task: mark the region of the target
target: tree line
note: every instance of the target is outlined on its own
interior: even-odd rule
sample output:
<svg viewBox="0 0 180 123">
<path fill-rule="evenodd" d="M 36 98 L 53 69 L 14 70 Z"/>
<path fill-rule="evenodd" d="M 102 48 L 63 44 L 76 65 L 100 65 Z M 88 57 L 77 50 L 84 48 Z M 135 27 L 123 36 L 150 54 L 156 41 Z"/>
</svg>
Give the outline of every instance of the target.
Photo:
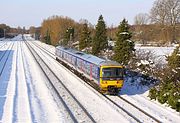
<svg viewBox="0 0 180 123">
<path fill-rule="evenodd" d="M 136 42 L 141 43 L 145 45 L 154 43 L 158 45 L 165 45 L 173 43 L 178 43 L 180 39 L 180 0 L 156 0 L 153 5 L 149 13 L 140 13 L 135 16 L 134 21 L 134 25 L 130 25 L 130 30 L 132 33 L 132 39 Z M 61 39 L 61 44 L 67 45 L 69 39 L 71 42 L 70 44 L 75 41 L 80 41 L 80 31 L 85 27 L 84 23 L 87 22 L 87 30 L 88 28 L 90 34 L 87 35 L 91 36 L 89 38 L 94 36 L 95 34 L 96 27 L 88 22 L 87 20 L 81 20 L 80 22 L 76 22 L 72 19 L 68 17 L 58 16 L 52 16 L 42 22 L 41 29 L 42 30 L 37 32 L 40 37 L 41 35 L 41 40 L 45 41 L 47 38 L 47 43 L 50 43 L 54 45 L 60 44 L 59 43 Z M 116 32 L 118 31 L 118 27 L 116 27 L 110 26 L 112 27 L 107 27 L 106 30 L 108 40 L 116 40 Z"/>
<path fill-rule="evenodd" d="M 140 41 L 144 44 L 148 43 L 148 41 L 153 41 L 161 44 L 174 43 L 179 43 L 180 37 L 180 0 L 156 0 L 153 5 L 153 6 L 150 11 L 150 13 L 141 13 L 135 16 L 135 23 L 134 30 L 135 34 L 134 37 L 135 39 Z"/>
<path fill-rule="evenodd" d="M 103 56 L 106 52 L 110 50 L 108 43 L 109 38 L 108 33 L 108 29 L 106 25 L 102 15 L 100 15 L 96 24 L 95 27 L 92 25 L 86 20 L 82 20 L 78 23 L 72 20 L 71 18 L 59 16 L 53 16 L 43 21 L 41 29 L 41 40 L 46 43 L 49 44 L 56 45 L 60 45 L 77 48 L 78 49 L 87 52 L 91 53 L 98 56 Z M 127 20 L 123 19 L 118 28 L 119 31 L 116 32 L 116 46 L 114 49 L 115 54 L 108 57 L 109 59 L 113 59 L 123 64 L 128 64 L 128 61 L 132 55 L 131 51 L 134 51 L 134 42 L 130 40 L 132 36 L 132 33 L 128 31 L 130 27 Z M 118 54 L 120 49 L 122 54 Z M 76 47 L 75 43 L 76 44 L 77 42 L 78 46 Z M 123 56 L 123 61 L 120 57 Z M 122 46 L 123 43 L 123 48 Z"/>
<path fill-rule="evenodd" d="M 3 37 L 7 38 L 11 38 L 23 32 L 23 31 L 23 29 L 19 27 L 15 28 L 9 26 L 5 24 L 0 24 L 0 38 L 4 38 Z M 25 33 L 27 30 L 24 31 Z"/>
</svg>

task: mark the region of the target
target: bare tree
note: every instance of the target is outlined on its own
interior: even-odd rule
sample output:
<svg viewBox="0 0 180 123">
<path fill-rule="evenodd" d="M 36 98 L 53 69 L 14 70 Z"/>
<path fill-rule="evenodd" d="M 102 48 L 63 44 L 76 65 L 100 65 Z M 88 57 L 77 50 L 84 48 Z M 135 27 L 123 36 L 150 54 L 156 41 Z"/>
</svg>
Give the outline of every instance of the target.
<svg viewBox="0 0 180 123">
<path fill-rule="evenodd" d="M 168 14 L 167 23 L 172 24 L 170 25 L 175 25 L 180 22 L 180 0 L 166 0 L 167 10 L 168 10 L 167 13 Z"/>
<path fill-rule="evenodd" d="M 170 25 L 172 29 L 172 44 L 176 39 L 176 26 L 180 21 L 180 0 L 167 0 L 167 4 L 168 14 L 167 23 L 170 24 Z"/>
<path fill-rule="evenodd" d="M 148 23 L 149 19 L 149 15 L 146 13 L 139 13 L 139 14 L 135 16 L 134 21 L 135 25 L 143 25 Z"/>
<path fill-rule="evenodd" d="M 80 19 L 79 22 L 81 24 L 86 24 L 84 23 L 89 24 L 88 20 L 86 19 Z"/>
<path fill-rule="evenodd" d="M 167 14 L 168 14 L 167 10 L 167 6 L 165 1 L 168 1 L 166 0 L 157 0 L 155 1 L 150 13 L 151 22 L 153 23 L 157 23 L 163 25 L 165 25 L 166 20 L 168 16 Z"/>
<path fill-rule="evenodd" d="M 173 43 L 176 39 L 176 26 L 180 21 L 180 0 L 157 0 L 155 1 L 150 13 L 151 21 L 153 23 L 159 24 L 163 26 L 170 26 L 172 31 L 171 30 L 172 35 L 172 39 L 171 37 L 172 42 L 170 43 Z"/>
<path fill-rule="evenodd" d="M 146 38 L 147 34 L 146 36 L 145 25 L 148 23 L 149 19 L 149 15 L 146 13 L 139 13 L 139 14 L 135 16 L 134 20 L 135 26 L 136 24 L 135 28 L 136 36 L 140 42 L 141 41 L 144 45 L 147 43 L 147 36 Z"/>
</svg>

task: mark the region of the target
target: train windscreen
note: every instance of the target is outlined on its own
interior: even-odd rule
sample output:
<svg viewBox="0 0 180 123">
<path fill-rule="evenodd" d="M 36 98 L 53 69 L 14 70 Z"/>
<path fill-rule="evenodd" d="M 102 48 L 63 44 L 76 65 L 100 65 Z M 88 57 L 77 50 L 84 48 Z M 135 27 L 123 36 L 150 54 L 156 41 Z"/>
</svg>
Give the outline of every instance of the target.
<svg viewBox="0 0 180 123">
<path fill-rule="evenodd" d="M 102 71 L 102 79 L 105 80 L 122 80 L 123 79 L 124 69 L 122 68 L 116 68 L 112 67 L 114 68 L 110 67 L 112 68 L 103 68 Z"/>
</svg>

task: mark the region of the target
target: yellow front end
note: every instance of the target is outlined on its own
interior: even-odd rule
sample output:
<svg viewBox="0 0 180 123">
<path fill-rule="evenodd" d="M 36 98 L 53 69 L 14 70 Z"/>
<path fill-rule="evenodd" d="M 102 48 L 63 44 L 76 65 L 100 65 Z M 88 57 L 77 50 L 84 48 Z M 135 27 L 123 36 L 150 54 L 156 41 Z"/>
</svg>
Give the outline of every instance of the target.
<svg viewBox="0 0 180 123">
<path fill-rule="evenodd" d="M 109 88 L 114 88 L 120 90 L 122 88 L 124 80 L 123 79 L 124 73 L 123 66 L 101 66 L 100 73 L 100 86 L 101 90 L 106 91 L 108 91 Z M 114 72 L 115 74 L 115 75 L 113 74 Z M 106 74 L 108 75 L 105 75 Z"/>
<path fill-rule="evenodd" d="M 122 88 L 123 84 L 124 81 L 122 80 L 114 80 L 116 81 L 108 80 L 101 80 L 101 86 L 100 86 L 102 90 L 103 90 L 107 91 L 108 89 L 108 87 L 114 87 L 120 89 Z"/>
</svg>

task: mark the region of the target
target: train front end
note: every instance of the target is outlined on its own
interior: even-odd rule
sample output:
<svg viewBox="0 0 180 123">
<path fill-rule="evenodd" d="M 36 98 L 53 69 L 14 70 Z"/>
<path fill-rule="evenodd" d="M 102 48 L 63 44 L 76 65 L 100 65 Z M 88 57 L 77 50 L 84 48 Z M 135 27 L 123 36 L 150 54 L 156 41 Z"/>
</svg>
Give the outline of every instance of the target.
<svg viewBox="0 0 180 123">
<path fill-rule="evenodd" d="M 123 66 L 101 66 L 100 75 L 100 85 L 101 89 L 103 92 L 104 93 L 115 95 L 117 95 L 121 89 L 123 85 L 124 81 L 124 70 Z"/>
</svg>

